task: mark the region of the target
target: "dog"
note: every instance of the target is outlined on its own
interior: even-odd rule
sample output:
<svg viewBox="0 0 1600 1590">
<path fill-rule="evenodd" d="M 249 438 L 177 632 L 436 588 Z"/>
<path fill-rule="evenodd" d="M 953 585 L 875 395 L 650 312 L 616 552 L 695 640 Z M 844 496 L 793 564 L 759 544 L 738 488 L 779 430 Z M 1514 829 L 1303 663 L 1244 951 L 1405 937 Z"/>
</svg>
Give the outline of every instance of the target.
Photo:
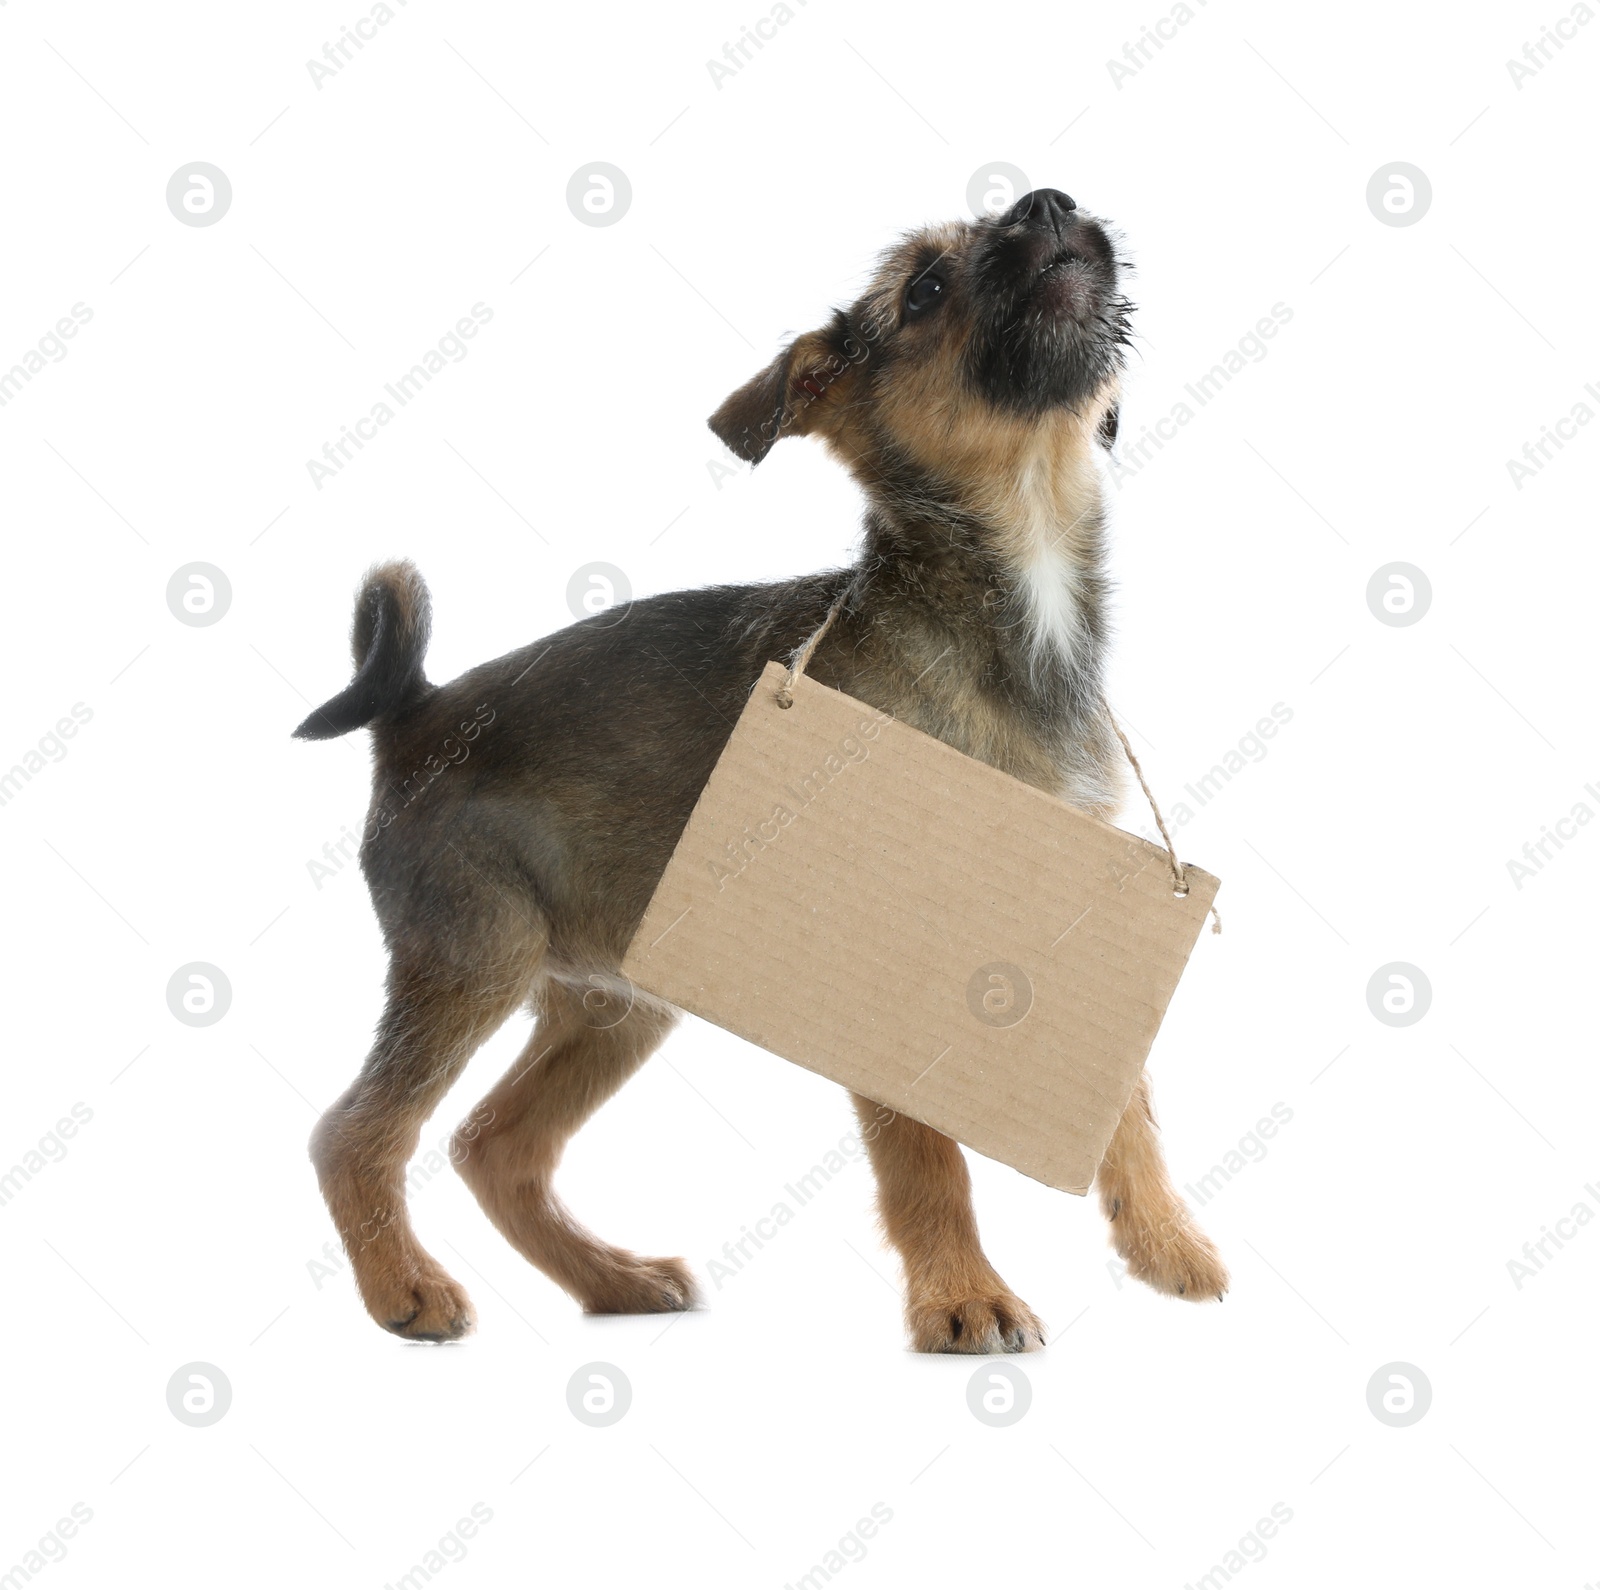
<svg viewBox="0 0 1600 1590">
<path fill-rule="evenodd" d="M 423 675 L 431 606 L 421 576 L 406 562 L 373 568 L 356 600 L 353 681 L 294 731 L 315 740 L 370 727 L 375 745 L 374 797 L 359 856 L 390 956 L 386 1005 L 361 1073 L 314 1129 L 310 1154 L 366 1308 L 381 1326 L 409 1340 L 455 1340 L 475 1324 L 467 1293 L 418 1242 L 405 1211 L 405 1173 L 423 1125 L 476 1049 L 520 1007 L 537 1015 L 529 1046 L 451 1140 L 457 1168 L 505 1239 L 593 1314 L 653 1312 L 693 1308 L 697 1289 L 683 1259 L 638 1256 L 592 1235 L 562 1205 L 551 1183 L 565 1143 L 662 1043 L 679 1012 L 621 987 L 620 962 L 690 813 L 765 663 L 794 656 L 832 617 L 808 664 L 809 675 L 1103 819 L 1120 805 L 1121 753 L 1101 697 L 1108 629 L 1099 449 L 1114 442 L 1130 314 L 1115 236 L 1060 190 L 1037 189 L 999 215 L 918 230 L 886 251 L 864 296 L 791 344 L 714 412 L 710 429 L 752 466 L 786 436 L 819 436 L 867 496 L 862 554 L 852 568 L 766 585 L 722 586 L 637 599 L 437 686 Z M 994 1354 L 1042 1347 L 1045 1328 L 984 1257 L 960 1146 L 923 1124 L 852 1096 L 876 1178 L 882 1227 L 903 1260 L 907 1333 L 917 1351 Z M 1096 1183 L 1115 1249 L 1132 1274 L 1162 1292 L 1198 1301 L 1223 1295 L 1227 1271 L 1170 1184 L 1142 1077 L 1105 1153 Z"/>
</svg>

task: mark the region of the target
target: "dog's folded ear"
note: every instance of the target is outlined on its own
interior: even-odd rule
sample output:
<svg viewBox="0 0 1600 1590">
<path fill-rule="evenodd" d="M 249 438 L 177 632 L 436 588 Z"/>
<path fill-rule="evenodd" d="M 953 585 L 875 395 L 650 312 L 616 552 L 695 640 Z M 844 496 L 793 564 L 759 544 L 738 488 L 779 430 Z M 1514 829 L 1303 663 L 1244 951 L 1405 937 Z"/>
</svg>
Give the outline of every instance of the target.
<svg viewBox="0 0 1600 1590">
<path fill-rule="evenodd" d="M 780 436 L 809 434 L 825 426 L 866 353 L 865 345 L 851 333 L 842 311 L 829 326 L 797 337 L 763 370 L 729 396 L 707 421 L 712 430 L 734 454 L 752 464 L 760 463 Z"/>
</svg>

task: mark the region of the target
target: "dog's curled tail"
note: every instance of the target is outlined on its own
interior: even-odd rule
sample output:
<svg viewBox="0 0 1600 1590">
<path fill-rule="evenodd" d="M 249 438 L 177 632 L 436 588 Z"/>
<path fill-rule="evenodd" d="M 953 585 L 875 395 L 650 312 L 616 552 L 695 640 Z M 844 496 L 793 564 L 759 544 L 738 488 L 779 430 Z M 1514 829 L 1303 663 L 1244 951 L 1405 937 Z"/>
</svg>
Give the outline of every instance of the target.
<svg viewBox="0 0 1600 1590">
<path fill-rule="evenodd" d="M 417 568 L 406 560 L 375 565 L 366 575 L 357 598 L 352 629 L 352 649 L 356 672 L 348 687 L 315 710 L 293 731 L 296 737 L 311 740 L 329 739 L 401 713 L 431 689 L 422 669 L 431 626 L 431 606 L 427 588 Z"/>
</svg>

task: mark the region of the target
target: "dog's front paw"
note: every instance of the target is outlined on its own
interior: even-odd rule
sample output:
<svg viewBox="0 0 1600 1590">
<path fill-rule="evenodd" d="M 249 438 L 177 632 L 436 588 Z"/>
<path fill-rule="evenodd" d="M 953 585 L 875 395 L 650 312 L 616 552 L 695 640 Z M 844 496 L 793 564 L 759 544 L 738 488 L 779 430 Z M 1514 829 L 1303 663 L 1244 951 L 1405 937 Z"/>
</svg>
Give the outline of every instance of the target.
<svg viewBox="0 0 1600 1590">
<path fill-rule="evenodd" d="M 614 1267 L 594 1279 L 581 1298 L 584 1311 L 591 1314 L 629 1314 L 685 1311 L 694 1308 L 697 1302 L 696 1284 L 686 1262 L 680 1258 L 645 1258 L 629 1254 L 622 1256 Z"/>
<path fill-rule="evenodd" d="M 1044 1326 L 1023 1301 L 1007 1290 L 992 1290 L 966 1296 L 932 1296 L 912 1300 L 907 1307 L 907 1322 L 914 1351 L 987 1355 L 1036 1351 L 1044 1345 Z"/>
<path fill-rule="evenodd" d="M 1228 1272 L 1214 1245 L 1200 1228 L 1187 1220 L 1169 1227 L 1158 1237 L 1129 1228 L 1114 1231 L 1120 1256 L 1126 1261 L 1129 1274 L 1159 1292 L 1193 1301 L 1221 1300 L 1230 1285 Z"/>
<path fill-rule="evenodd" d="M 420 1269 L 405 1279 L 386 1277 L 374 1283 L 374 1295 L 363 1295 L 369 1311 L 382 1327 L 408 1340 L 435 1342 L 455 1341 L 471 1333 L 476 1327 L 475 1311 L 466 1292 L 442 1269 Z"/>
</svg>

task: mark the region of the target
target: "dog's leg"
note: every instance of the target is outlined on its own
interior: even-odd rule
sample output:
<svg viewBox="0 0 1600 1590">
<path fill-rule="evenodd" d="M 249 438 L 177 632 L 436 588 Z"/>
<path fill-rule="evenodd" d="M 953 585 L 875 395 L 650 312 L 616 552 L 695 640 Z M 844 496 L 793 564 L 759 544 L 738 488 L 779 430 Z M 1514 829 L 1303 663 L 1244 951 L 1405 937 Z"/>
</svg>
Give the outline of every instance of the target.
<svg viewBox="0 0 1600 1590">
<path fill-rule="evenodd" d="M 514 1247 L 580 1302 L 586 1312 L 601 1314 L 673 1311 L 693 1307 L 696 1293 L 690 1271 L 681 1258 L 644 1258 L 602 1241 L 571 1217 L 552 1189 L 553 1174 L 566 1143 L 588 1117 L 642 1065 L 675 1022 L 676 1015 L 635 1004 L 619 1021 L 610 1009 L 587 1011 L 578 993 L 552 982 L 543 994 L 541 1013 L 526 1051 L 455 1136 L 452 1158 L 491 1220 Z"/>
<path fill-rule="evenodd" d="M 893 1113 L 860 1095 L 852 1095 L 878 1185 L 879 1209 L 886 1235 L 901 1255 L 906 1279 L 905 1321 L 917 1351 L 985 1354 L 1031 1351 L 1044 1346 L 1044 1326 L 996 1273 L 981 1249 L 972 1202 L 970 1175 L 958 1143 L 914 1120 Z"/>
<path fill-rule="evenodd" d="M 471 1330 L 475 1319 L 467 1294 L 416 1240 L 406 1209 L 405 1168 L 416 1149 L 421 1128 L 475 1050 L 525 1000 L 536 955 L 517 966 L 462 971 L 441 958 L 392 967 L 387 1005 L 374 1047 L 354 1084 L 323 1116 L 311 1139 L 311 1154 L 324 1195 L 351 1262 L 364 1304 L 379 1324 L 405 1338 L 437 1341 L 457 1338 Z"/>
<path fill-rule="evenodd" d="M 1161 1292 L 1203 1302 L 1219 1298 L 1227 1291 L 1229 1276 L 1216 1250 L 1170 1183 L 1153 1115 L 1148 1078 L 1142 1073 L 1101 1165 L 1096 1181 L 1116 1252 L 1125 1260 L 1130 1274 Z"/>
</svg>

